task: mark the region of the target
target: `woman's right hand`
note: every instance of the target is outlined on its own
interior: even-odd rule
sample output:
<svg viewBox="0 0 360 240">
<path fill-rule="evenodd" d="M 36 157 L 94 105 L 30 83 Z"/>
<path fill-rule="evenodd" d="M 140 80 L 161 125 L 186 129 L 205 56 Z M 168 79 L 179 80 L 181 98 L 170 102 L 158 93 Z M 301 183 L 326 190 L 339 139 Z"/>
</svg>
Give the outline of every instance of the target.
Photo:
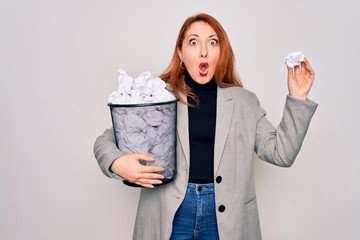
<svg viewBox="0 0 360 240">
<path fill-rule="evenodd" d="M 158 172 L 164 171 L 164 167 L 154 166 L 146 166 L 141 164 L 139 160 L 150 162 L 155 160 L 151 157 L 144 154 L 128 154 L 114 160 L 111 166 L 111 171 L 132 183 L 148 188 L 154 188 L 154 184 L 160 184 L 163 182 L 160 180 L 164 178 L 164 176 Z"/>
</svg>

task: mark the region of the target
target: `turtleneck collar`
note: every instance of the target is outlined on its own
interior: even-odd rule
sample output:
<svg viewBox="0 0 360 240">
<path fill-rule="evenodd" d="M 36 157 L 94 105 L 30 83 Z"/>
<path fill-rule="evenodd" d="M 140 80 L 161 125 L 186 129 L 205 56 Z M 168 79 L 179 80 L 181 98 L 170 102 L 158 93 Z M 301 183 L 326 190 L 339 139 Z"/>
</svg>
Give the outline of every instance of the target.
<svg viewBox="0 0 360 240">
<path fill-rule="evenodd" d="M 187 86 L 188 86 L 192 89 L 196 91 L 197 90 L 206 90 L 217 89 L 216 80 L 215 82 L 215 77 L 214 77 L 208 82 L 204 84 L 197 83 L 196 81 L 192 79 L 192 78 L 188 72 L 189 71 L 185 71 L 185 82 Z"/>
</svg>

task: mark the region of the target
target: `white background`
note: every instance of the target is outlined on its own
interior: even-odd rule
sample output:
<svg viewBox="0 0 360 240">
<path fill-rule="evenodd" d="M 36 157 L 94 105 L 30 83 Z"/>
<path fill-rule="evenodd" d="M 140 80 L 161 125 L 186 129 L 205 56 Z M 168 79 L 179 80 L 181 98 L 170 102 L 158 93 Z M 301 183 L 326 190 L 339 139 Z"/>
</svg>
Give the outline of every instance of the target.
<svg viewBox="0 0 360 240">
<path fill-rule="evenodd" d="M 280 121 L 287 91 L 284 58 L 290 51 L 303 50 L 316 71 L 316 79 L 309 97 L 320 104 L 315 114 L 301 151 L 294 165 L 288 169 L 277 168 L 256 159 L 255 172 L 263 240 L 358 240 L 360 233 L 360 162 L 359 156 L 360 142 L 358 94 L 360 88 L 359 68 L 360 16 L 354 0 L 283 0 L 226 1 L 214 0 L 150 0 L 138 1 L 110 0 L 16 0 L 8 1 L 0 0 L 0 11 L 0 238 L 8 240 L 36 239 L 43 240 L 85 239 L 89 240 L 108 239 L 131 239 L 139 189 L 131 188 L 103 176 L 92 153 L 93 142 L 111 123 L 110 113 L 106 104 L 108 96 L 117 86 L 117 69 L 122 68 L 134 77 L 147 70 L 158 76 L 170 62 L 179 28 L 187 17 L 199 12 L 209 13 L 219 20 L 227 32 L 237 59 L 237 69 L 246 88 L 256 93 L 274 125 Z"/>
</svg>

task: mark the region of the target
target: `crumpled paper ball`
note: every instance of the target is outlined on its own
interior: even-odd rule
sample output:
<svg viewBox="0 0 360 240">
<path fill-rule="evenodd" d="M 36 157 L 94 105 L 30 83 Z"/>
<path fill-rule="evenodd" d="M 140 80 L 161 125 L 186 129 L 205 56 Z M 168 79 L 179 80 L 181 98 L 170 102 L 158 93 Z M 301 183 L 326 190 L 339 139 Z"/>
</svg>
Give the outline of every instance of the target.
<svg viewBox="0 0 360 240">
<path fill-rule="evenodd" d="M 286 64 L 291 68 L 295 68 L 294 67 L 301 64 L 301 62 L 303 62 L 305 58 L 305 55 L 300 51 L 296 51 L 289 54 L 288 55 L 285 60 Z"/>
<path fill-rule="evenodd" d="M 108 103 L 113 104 L 130 104 L 153 103 L 164 102 L 171 101 L 176 99 L 172 93 L 166 89 L 166 83 L 161 79 L 157 77 L 152 77 L 150 72 L 146 72 L 142 73 L 137 77 L 135 79 L 127 74 L 123 69 L 119 69 L 118 86 L 117 90 L 112 93 L 111 94 L 108 99 Z"/>
</svg>

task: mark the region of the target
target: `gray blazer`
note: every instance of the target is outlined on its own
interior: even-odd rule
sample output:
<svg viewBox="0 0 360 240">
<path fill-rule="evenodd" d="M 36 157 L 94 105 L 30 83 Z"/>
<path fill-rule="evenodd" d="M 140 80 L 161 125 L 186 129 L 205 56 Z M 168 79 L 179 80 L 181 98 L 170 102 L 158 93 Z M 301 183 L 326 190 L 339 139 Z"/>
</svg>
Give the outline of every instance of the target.
<svg viewBox="0 0 360 240">
<path fill-rule="evenodd" d="M 237 87 L 218 88 L 215 149 L 214 154 L 214 162 L 215 190 L 218 228 L 220 240 L 261 240 L 261 235 L 253 173 L 253 153 L 255 152 L 262 160 L 281 167 L 288 167 L 292 165 L 300 149 L 313 115 L 318 105 L 310 100 L 304 101 L 287 96 L 283 117 L 278 127 L 274 128 L 270 122 L 265 118 L 265 111 L 261 108 L 256 95 L 244 89 Z M 177 124 L 177 172 L 175 180 L 168 184 L 151 189 L 141 189 L 133 238 L 137 240 L 168 240 L 171 234 L 173 218 L 184 197 L 187 188 L 189 169 L 189 146 L 188 115 L 187 106 L 178 103 Z M 108 129 L 95 141 L 94 148 L 95 156 L 104 174 L 109 177 L 114 177 L 109 168 L 113 160 L 125 154 L 121 152 L 116 148 L 114 136 L 112 129 Z"/>
</svg>

